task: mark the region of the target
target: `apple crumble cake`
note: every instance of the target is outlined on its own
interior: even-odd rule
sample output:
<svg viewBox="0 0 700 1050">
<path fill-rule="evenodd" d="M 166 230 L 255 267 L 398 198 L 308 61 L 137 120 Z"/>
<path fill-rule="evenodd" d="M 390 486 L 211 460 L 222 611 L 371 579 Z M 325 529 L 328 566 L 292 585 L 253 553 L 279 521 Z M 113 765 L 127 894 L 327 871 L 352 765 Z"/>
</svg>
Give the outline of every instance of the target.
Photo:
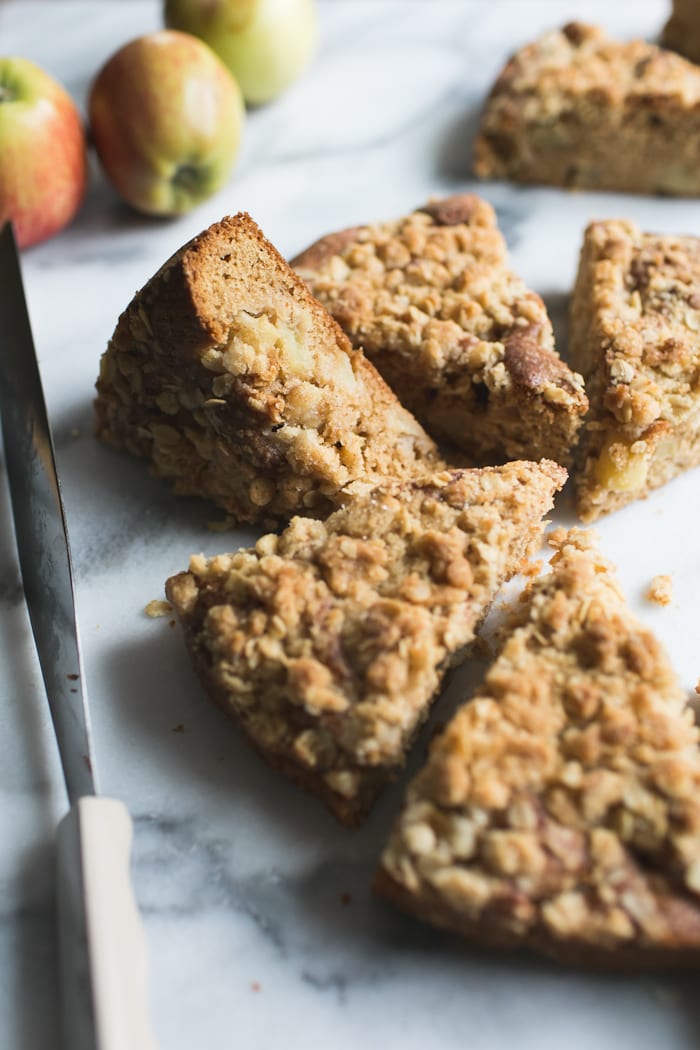
<svg viewBox="0 0 700 1050">
<path fill-rule="evenodd" d="M 591 224 L 586 231 L 571 307 L 569 346 L 574 365 L 584 374 L 591 406 L 578 449 L 579 465 L 576 476 L 577 510 L 583 521 L 591 521 L 644 495 L 700 461 L 700 238 L 642 233 L 632 222 L 613 220 Z"/>
<path fill-rule="evenodd" d="M 240 725 L 264 759 L 322 798 L 340 821 L 353 824 L 364 817 L 384 783 L 394 775 L 428 710 L 448 666 L 464 656 L 500 585 L 517 571 L 519 563 L 540 541 L 543 517 L 566 478 L 566 470 L 550 461 L 510 463 L 502 467 L 439 472 L 428 480 L 387 484 L 353 500 L 324 521 L 295 517 L 281 535 L 267 534 L 253 548 L 208 559 L 193 556 L 189 570 L 166 581 L 166 594 L 181 622 L 193 661 L 211 698 Z"/>
<path fill-rule="evenodd" d="M 363 354 L 353 349 L 344 334 L 245 213 L 215 223 L 174 255 L 135 297 L 121 317 L 101 364 L 96 405 L 98 438 L 149 461 L 154 473 L 173 482 L 178 493 L 208 497 L 239 522 L 259 521 L 269 525 L 288 520 L 294 513 L 325 515 L 341 503 L 349 485 L 374 486 L 385 477 L 405 479 L 441 468 L 435 446 L 409 412 L 404 409 Z"/>
<path fill-rule="evenodd" d="M 700 62 L 700 7 L 696 0 L 673 0 L 672 13 L 664 28 L 662 40 L 664 45 L 680 53 L 690 60 L 696 63 Z"/>
<path fill-rule="evenodd" d="M 641 40 L 619 42 L 609 38 L 601 28 L 573 22 L 559 31 L 551 31 L 514 54 L 500 74 L 486 103 L 475 146 L 474 172 L 481 178 L 508 178 L 522 182 L 673 195 L 700 195 L 700 69 L 678 55 Z"/>
<path fill-rule="evenodd" d="M 473 195 L 463 194 L 432 202 L 395 221 L 348 229 L 322 238 L 291 261 L 311 290 L 344 329 L 354 346 L 361 347 L 406 407 L 415 414 L 432 436 L 465 451 L 474 463 L 499 462 L 507 459 L 548 457 L 566 464 L 587 404 L 581 377 L 572 373 L 555 352 L 552 328 L 544 303 L 509 269 L 506 246 L 490 204 Z"/>
<path fill-rule="evenodd" d="M 377 891 L 419 916 L 488 946 L 533 948 L 568 962 L 624 968 L 695 963 L 700 959 L 700 751 L 692 713 L 658 640 L 631 615 L 610 565 L 596 552 L 588 533 L 559 531 L 551 571 L 530 585 L 505 644 L 471 703 L 464 704 L 432 746 L 427 764 L 409 788 L 405 807 L 390 838 L 376 881 Z"/>
</svg>

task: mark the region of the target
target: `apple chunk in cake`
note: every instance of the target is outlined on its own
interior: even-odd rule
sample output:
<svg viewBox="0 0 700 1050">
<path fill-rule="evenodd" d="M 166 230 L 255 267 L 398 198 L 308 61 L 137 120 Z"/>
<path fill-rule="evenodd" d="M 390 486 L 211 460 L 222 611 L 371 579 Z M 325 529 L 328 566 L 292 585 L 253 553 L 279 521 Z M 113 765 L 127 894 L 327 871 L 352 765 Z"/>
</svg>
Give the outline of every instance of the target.
<svg viewBox="0 0 700 1050">
<path fill-rule="evenodd" d="M 620 42 L 609 38 L 601 28 L 573 22 L 561 30 L 548 32 L 516 53 L 501 72 L 486 103 L 475 146 L 474 172 L 481 178 L 507 178 L 522 182 L 631 192 L 697 196 L 700 192 L 700 69 L 678 55 L 641 40 Z"/>
<path fill-rule="evenodd" d="M 700 960 L 700 757 L 698 735 L 686 698 L 659 643 L 627 608 L 611 567 L 594 549 L 589 535 L 576 531 L 554 537 L 559 548 L 548 574 L 532 583 L 501 652 L 472 701 L 463 706 L 432 746 L 427 764 L 409 788 L 406 803 L 383 856 L 375 887 L 381 894 L 422 917 L 477 942 L 496 947 L 530 947 L 570 962 L 622 969 L 696 963 Z"/>
<path fill-rule="evenodd" d="M 209 559 L 193 557 L 189 571 L 169 579 L 165 590 L 181 622 L 192 658 L 212 699 L 242 727 L 258 751 L 271 764 L 323 798 L 337 818 L 350 824 L 363 818 L 383 785 L 398 770 L 448 667 L 472 640 L 500 585 L 516 571 L 523 557 L 539 544 L 545 514 L 566 477 L 564 468 L 545 460 L 540 464 L 518 461 L 502 467 L 438 473 L 427 481 L 388 484 L 356 499 L 324 521 L 296 517 L 281 535 L 266 534 L 253 548 Z"/>
<path fill-rule="evenodd" d="M 478 463 L 545 456 L 567 464 L 587 404 L 581 377 L 571 372 L 555 351 L 552 326 L 543 302 L 509 267 L 506 248 L 491 205 L 475 196 L 466 194 L 435 201 L 397 220 L 347 230 L 324 237 L 291 262 L 355 344 L 362 348 L 407 408 L 413 412 L 434 438 L 457 446 Z"/>
<path fill-rule="evenodd" d="M 688 236 L 644 234 L 631 222 L 613 221 L 591 223 L 586 232 L 571 306 L 570 351 L 577 368 L 585 375 L 591 407 L 580 443 L 576 485 L 578 513 L 584 521 L 591 521 L 641 497 L 692 466 L 700 464 L 700 239 Z"/>
<path fill-rule="evenodd" d="M 96 405 L 98 437 L 149 461 L 155 474 L 173 481 L 177 492 L 210 498 L 237 521 L 275 523 L 287 521 L 296 512 L 325 515 L 341 503 L 352 483 L 375 485 L 385 477 L 408 478 L 440 468 L 435 447 L 414 418 L 400 404 L 361 352 L 353 351 L 346 337 L 245 213 L 215 224 L 174 255 L 136 296 L 120 319 L 101 364 Z"/>
</svg>

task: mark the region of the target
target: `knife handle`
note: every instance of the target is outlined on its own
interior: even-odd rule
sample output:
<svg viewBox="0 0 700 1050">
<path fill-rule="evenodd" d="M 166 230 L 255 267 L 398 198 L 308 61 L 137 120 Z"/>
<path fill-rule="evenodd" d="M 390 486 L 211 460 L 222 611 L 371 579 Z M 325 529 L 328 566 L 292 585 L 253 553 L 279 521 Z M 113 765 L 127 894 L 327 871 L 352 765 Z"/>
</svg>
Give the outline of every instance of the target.
<svg viewBox="0 0 700 1050">
<path fill-rule="evenodd" d="M 133 825 L 126 807 L 118 800 L 95 796 L 80 797 L 59 825 L 57 847 L 58 875 L 57 886 L 62 1009 L 65 1046 L 68 1050 L 155 1050 L 156 1046 L 147 1005 L 147 958 L 146 941 L 131 882 L 130 861 Z"/>
</svg>

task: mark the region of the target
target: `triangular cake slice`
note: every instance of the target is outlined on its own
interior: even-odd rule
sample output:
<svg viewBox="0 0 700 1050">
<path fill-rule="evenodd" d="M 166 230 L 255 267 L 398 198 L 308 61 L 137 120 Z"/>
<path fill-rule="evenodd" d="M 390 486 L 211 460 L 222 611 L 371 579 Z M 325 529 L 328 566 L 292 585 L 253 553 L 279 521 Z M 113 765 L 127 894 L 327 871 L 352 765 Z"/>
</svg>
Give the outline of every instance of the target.
<svg viewBox="0 0 700 1050">
<path fill-rule="evenodd" d="M 377 891 L 413 913 L 486 946 L 534 948 L 568 962 L 626 968 L 700 961 L 700 752 L 692 714 L 661 645 L 627 608 L 611 567 L 596 551 L 589 534 L 575 531 L 554 538 L 560 544 L 549 573 L 532 584 L 504 646 L 472 701 L 464 705 L 432 745 L 427 764 L 409 788 L 405 807 L 394 829 L 376 880 Z"/>
<path fill-rule="evenodd" d="M 440 468 L 434 445 L 416 421 L 401 405 L 363 354 L 353 350 L 344 334 L 245 213 L 216 223 L 175 254 L 136 296 L 121 317 L 102 361 L 96 402 L 97 435 L 106 442 L 149 461 L 154 473 L 173 482 L 178 493 L 208 497 L 239 522 L 285 523 L 294 513 L 327 514 L 343 501 L 346 487 L 355 483 L 371 487 L 386 477 L 408 478 Z"/>
<path fill-rule="evenodd" d="M 570 354 L 585 377 L 591 406 L 580 443 L 576 485 L 578 514 L 587 522 L 643 496 L 700 461 L 700 239 L 688 236 L 644 234 L 630 221 L 593 222 L 586 231 L 571 307 Z"/>
<path fill-rule="evenodd" d="M 664 28 L 662 40 L 665 46 L 679 52 L 694 63 L 700 62 L 700 7 L 696 0 L 672 0 L 672 13 Z"/>
<path fill-rule="evenodd" d="M 609 38 L 601 28 L 573 22 L 561 30 L 548 32 L 516 53 L 504 67 L 487 100 L 475 145 L 474 170 L 480 178 L 507 178 L 522 182 L 631 192 L 694 196 L 700 194 L 700 69 L 678 55 L 641 40 L 621 42 Z"/>
<path fill-rule="evenodd" d="M 271 764 L 323 798 L 337 818 L 350 824 L 363 818 L 383 784 L 395 774 L 438 689 L 447 667 L 464 654 L 500 585 L 516 571 L 523 557 L 540 543 L 543 515 L 567 476 L 562 467 L 544 460 L 541 464 L 514 462 L 503 467 L 438 473 L 428 481 L 388 485 L 356 499 L 324 521 L 296 517 L 281 535 L 267 534 L 253 548 L 209 559 L 193 557 L 189 571 L 169 579 L 165 590 L 181 622 L 193 660 L 212 699 L 242 727 L 258 751 Z"/>
<path fill-rule="evenodd" d="M 587 404 L 581 377 L 572 373 L 555 351 L 552 326 L 543 302 L 509 267 L 506 246 L 490 204 L 473 195 L 465 194 L 434 201 L 398 220 L 354 228 L 326 236 L 295 258 L 292 263 L 357 347 L 361 347 L 395 392 L 435 439 L 448 442 L 467 453 L 473 463 L 501 462 L 508 459 L 548 457 L 567 464 Z"/>
</svg>

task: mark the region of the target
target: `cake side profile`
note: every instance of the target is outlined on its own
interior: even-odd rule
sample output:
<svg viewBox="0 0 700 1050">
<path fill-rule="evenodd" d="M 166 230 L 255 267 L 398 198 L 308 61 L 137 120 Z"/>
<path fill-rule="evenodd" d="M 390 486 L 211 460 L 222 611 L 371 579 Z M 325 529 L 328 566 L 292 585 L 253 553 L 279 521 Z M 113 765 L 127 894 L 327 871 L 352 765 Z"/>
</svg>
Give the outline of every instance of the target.
<svg viewBox="0 0 700 1050">
<path fill-rule="evenodd" d="M 543 517 L 566 478 L 564 468 L 547 461 L 540 464 L 519 461 L 500 468 L 442 472 L 423 482 L 387 484 L 353 501 L 323 521 L 296 517 L 281 535 L 267 534 L 253 548 L 209 559 L 193 557 L 189 571 L 168 579 L 165 591 L 179 618 L 194 663 L 211 698 L 240 725 L 263 758 L 320 797 L 340 821 L 354 824 L 364 817 L 384 784 L 397 772 L 450 664 L 462 658 L 498 589 L 540 541 Z"/>
<path fill-rule="evenodd" d="M 554 537 L 559 548 L 548 574 L 533 582 L 503 648 L 471 702 L 464 705 L 432 745 L 427 764 L 409 788 L 404 809 L 394 829 L 376 879 L 376 891 L 407 910 L 478 943 L 499 948 L 532 948 L 567 962 L 621 970 L 696 964 L 700 956 L 700 757 L 697 730 L 683 692 L 659 643 L 627 608 L 610 565 L 597 553 L 588 534 L 576 531 Z"/>
<path fill-rule="evenodd" d="M 587 405 L 582 381 L 556 354 L 551 323 L 542 299 L 509 269 L 506 246 L 491 206 L 476 196 L 464 194 L 433 201 L 398 220 L 348 229 L 323 237 L 291 262 L 356 346 L 361 347 L 402 402 L 418 418 L 432 436 L 465 452 L 475 464 L 500 462 L 508 459 L 548 457 L 567 464 Z"/>
<path fill-rule="evenodd" d="M 700 8 L 695 0 L 673 0 L 672 12 L 664 28 L 662 36 L 662 43 L 667 47 L 678 52 L 694 63 L 700 63 Z"/>
<path fill-rule="evenodd" d="M 284 523 L 295 513 L 326 515 L 342 502 L 348 485 L 372 487 L 385 477 L 408 478 L 440 468 L 435 446 L 409 412 L 404 409 L 363 354 L 352 349 L 346 337 L 245 213 L 214 224 L 173 256 L 135 297 L 121 317 L 101 364 L 96 403 L 97 437 L 150 462 L 153 473 L 172 482 L 177 492 L 209 498 L 238 522 Z"/>
<path fill-rule="evenodd" d="M 678 55 L 641 40 L 619 42 L 609 38 L 601 28 L 573 22 L 560 30 L 552 31 L 517 52 L 501 72 L 486 103 L 475 144 L 474 171 L 480 178 L 504 178 L 530 183 L 655 194 L 697 196 L 700 192 L 700 69 Z"/>
<path fill-rule="evenodd" d="M 576 367 L 584 374 L 591 406 L 579 445 L 575 483 L 578 514 L 585 521 L 591 521 L 645 495 L 700 461 L 700 238 L 642 233 L 633 223 L 613 220 L 591 224 L 586 231 L 571 307 L 569 349 Z"/>
</svg>

